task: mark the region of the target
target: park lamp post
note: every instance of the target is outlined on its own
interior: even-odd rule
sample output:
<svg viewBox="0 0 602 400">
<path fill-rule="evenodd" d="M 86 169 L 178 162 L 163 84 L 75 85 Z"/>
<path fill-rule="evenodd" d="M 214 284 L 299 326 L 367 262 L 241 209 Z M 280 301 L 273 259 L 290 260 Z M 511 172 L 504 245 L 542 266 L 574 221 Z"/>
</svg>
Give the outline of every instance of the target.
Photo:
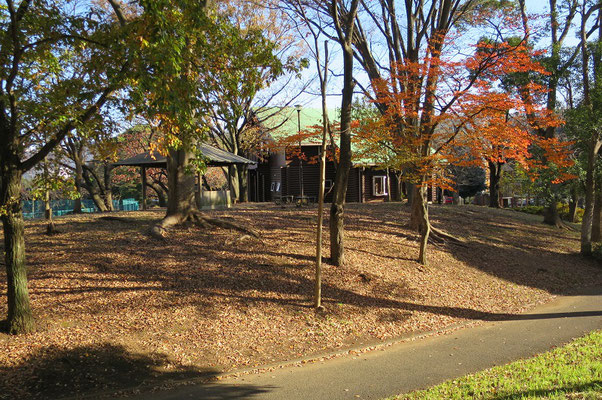
<svg viewBox="0 0 602 400">
<path fill-rule="evenodd" d="M 303 170 L 302 152 L 301 141 L 301 133 L 300 114 L 302 107 L 300 104 L 294 106 L 297 112 L 298 122 L 299 147 L 299 175 L 300 189 L 300 193 L 301 199 L 303 199 L 304 193 Z"/>
</svg>

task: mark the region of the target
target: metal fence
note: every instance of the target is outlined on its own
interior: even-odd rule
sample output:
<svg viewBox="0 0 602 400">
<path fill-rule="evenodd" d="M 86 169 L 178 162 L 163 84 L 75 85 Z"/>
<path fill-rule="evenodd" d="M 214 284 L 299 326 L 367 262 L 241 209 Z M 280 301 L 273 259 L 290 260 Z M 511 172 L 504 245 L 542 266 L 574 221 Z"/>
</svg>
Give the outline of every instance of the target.
<svg viewBox="0 0 602 400">
<path fill-rule="evenodd" d="M 43 218 L 45 211 L 45 205 L 43 200 L 24 200 L 22 203 L 23 215 L 25 219 L 30 219 Z M 51 200 L 53 216 L 60 216 L 72 213 L 74 209 L 75 201 L 68 199 L 62 199 L 58 200 Z M 135 211 L 139 210 L 139 202 L 132 198 L 112 201 L 114 210 L 123 211 Z M 82 212 L 87 213 L 99 212 L 92 199 L 81 199 L 82 207 Z"/>
</svg>

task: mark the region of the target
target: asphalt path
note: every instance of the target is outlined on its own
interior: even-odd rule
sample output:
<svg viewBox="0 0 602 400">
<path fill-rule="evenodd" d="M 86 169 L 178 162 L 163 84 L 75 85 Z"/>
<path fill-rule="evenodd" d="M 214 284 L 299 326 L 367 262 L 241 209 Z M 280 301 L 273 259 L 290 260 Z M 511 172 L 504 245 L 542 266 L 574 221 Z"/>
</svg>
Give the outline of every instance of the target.
<svg viewBox="0 0 602 400">
<path fill-rule="evenodd" d="M 201 399 L 205 400 L 224 399 L 308 400 L 379 399 L 427 387 L 451 379 L 547 351 L 594 330 L 602 328 L 602 289 L 590 290 L 587 294 L 560 297 L 525 314 L 521 314 L 504 321 L 486 322 L 480 326 L 460 329 L 446 335 L 433 335 L 394 344 L 360 354 L 338 357 L 327 361 L 293 365 L 268 372 L 227 378 L 215 383 L 186 386 L 169 391 L 144 394 L 140 399 L 158 400 Z"/>
</svg>

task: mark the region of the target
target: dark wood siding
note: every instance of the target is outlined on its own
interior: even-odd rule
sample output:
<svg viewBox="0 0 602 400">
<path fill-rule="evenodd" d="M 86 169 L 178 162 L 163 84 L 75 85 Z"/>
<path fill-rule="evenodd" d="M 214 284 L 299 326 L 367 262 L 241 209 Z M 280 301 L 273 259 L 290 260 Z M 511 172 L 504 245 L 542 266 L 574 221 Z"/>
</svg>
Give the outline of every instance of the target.
<svg viewBox="0 0 602 400">
<path fill-rule="evenodd" d="M 349 172 L 348 184 L 347 189 L 345 202 L 360 202 L 360 169 L 356 168 L 351 168 Z"/>
<path fill-rule="evenodd" d="M 384 201 L 388 199 L 388 196 L 380 196 L 374 194 L 373 177 L 378 176 L 382 176 L 386 175 L 386 170 L 374 168 L 375 167 L 367 167 L 363 169 L 362 189 L 363 201 L 367 202 L 370 201 Z M 388 177 L 390 183 L 391 197 L 393 199 L 397 198 L 398 195 L 399 187 L 396 176 L 393 172 L 389 172 Z"/>
<path fill-rule="evenodd" d="M 388 199 L 388 196 L 378 196 L 374 195 L 372 180 L 373 176 L 381 176 L 386 174 L 385 170 L 379 169 L 372 167 L 353 167 L 350 171 L 346 199 L 347 202 L 381 201 Z M 319 187 L 319 164 L 315 161 L 319 150 L 319 146 L 303 146 L 303 151 L 307 158 L 302 164 L 303 176 L 303 189 L 304 195 L 317 198 Z M 301 192 L 300 187 L 300 177 L 299 160 L 295 158 L 287 161 L 288 165 L 282 169 L 280 174 L 282 181 L 282 195 L 288 195 L 299 196 Z M 397 183 L 397 178 L 393 172 L 389 172 L 391 198 L 394 199 L 398 196 L 399 187 Z M 333 161 L 327 161 L 326 166 L 326 180 L 334 183 L 336 173 Z M 327 189 L 325 201 L 332 202 L 333 193 Z"/>
</svg>

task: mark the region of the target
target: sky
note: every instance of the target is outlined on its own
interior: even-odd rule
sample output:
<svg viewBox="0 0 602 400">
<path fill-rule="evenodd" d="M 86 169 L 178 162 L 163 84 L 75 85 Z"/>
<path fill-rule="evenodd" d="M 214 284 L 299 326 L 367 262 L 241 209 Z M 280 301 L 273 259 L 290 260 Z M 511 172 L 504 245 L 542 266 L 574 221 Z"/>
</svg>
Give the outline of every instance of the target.
<svg viewBox="0 0 602 400">
<path fill-rule="evenodd" d="M 340 76 L 342 73 L 342 66 L 340 45 L 336 42 L 330 41 L 329 46 L 331 53 L 331 59 L 330 63 L 332 72 L 331 79 L 328 90 L 327 105 L 330 108 L 340 108 L 341 100 L 342 79 Z M 295 102 L 295 104 L 300 104 L 304 107 L 318 108 L 321 107 L 321 100 L 317 88 L 317 84 L 314 84 L 310 91 L 301 95 Z M 526 5 L 529 13 L 544 15 L 548 12 L 549 6 L 547 1 L 539 0 L 527 0 Z M 367 87 L 369 84 L 369 80 L 357 62 L 355 62 L 354 76 L 362 85 Z M 310 80 L 316 77 L 316 68 L 314 60 L 310 60 L 310 67 L 302 73 L 303 80 Z M 569 34 L 567 38 L 567 45 L 574 45 L 577 41 L 575 34 Z M 358 98 L 362 96 L 360 88 L 356 87 L 356 93 L 353 98 Z M 545 46 L 545 42 L 541 44 Z"/>
</svg>

